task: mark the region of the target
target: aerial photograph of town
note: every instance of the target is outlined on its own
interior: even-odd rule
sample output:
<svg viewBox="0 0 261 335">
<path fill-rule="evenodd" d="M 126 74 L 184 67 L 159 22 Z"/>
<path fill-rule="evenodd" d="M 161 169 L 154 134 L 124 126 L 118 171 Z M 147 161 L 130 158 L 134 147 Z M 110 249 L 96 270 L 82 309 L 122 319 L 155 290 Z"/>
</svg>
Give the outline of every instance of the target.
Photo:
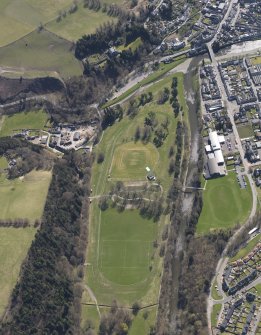
<svg viewBox="0 0 261 335">
<path fill-rule="evenodd" d="M 261 0 L 0 0 L 0 335 L 261 335 Z"/>
</svg>

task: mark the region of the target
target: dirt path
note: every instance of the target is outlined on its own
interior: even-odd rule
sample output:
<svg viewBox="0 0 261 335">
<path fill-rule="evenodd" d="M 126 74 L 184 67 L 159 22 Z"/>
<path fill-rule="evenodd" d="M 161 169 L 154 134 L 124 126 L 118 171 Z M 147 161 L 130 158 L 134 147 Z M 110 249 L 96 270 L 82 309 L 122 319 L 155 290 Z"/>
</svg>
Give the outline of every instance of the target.
<svg viewBox="0 0 261 335">
<path fill-rule="evenodd" d="M 97 311 L 99 315 L 99 318 L 101 318 L 101 315 L 98 303 L 96 297 L 90 287 L 85 284 L 84 287 L 86 291 L 87 291 L 90 296 L 91 300 L 95 303 Z"/>
</svg>

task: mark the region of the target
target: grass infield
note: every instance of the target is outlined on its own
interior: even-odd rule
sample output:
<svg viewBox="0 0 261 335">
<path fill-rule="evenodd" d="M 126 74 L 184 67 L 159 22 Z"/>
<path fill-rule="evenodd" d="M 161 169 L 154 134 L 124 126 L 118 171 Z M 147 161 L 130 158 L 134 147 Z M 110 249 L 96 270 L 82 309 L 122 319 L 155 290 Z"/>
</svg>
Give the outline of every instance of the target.
<svg viewBox="0 0 261 335">
<path fill-rule="evenodd" d="M 111 178 L 115 179 L 124 180 L 145 180 L 146 176 L 146 167 L 150 167 L 152 170 L 158 162 L 159 158 L 159 154 L 157 150 L 153 144 L 149 143 L 145 145 L 140 142 L 135 143 L 131 142 L 126 144 L 121 145 L 116 148 L 114 153 L 112 163 Z"/>
</svg>

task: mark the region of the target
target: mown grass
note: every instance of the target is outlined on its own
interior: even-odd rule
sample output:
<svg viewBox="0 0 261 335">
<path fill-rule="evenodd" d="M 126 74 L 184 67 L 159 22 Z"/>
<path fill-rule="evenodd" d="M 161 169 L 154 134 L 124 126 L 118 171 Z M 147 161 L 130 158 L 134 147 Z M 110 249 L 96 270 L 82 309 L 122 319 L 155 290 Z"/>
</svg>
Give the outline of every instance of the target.
<svg viewBox="0 0 261 335">
<path fill-rule="evenodd" d="M 215 304 L 213 307 L 213 309 L 211 315 L 211 323 L 212 327 L 216 327 L 217 326 L 218 316 L 221 310 L 222 304 Z"/>
<path fill-rule="evenodd" d="M 197 226 L 197 233 L 202 234 L 207 233 L 212 230 L 219 229 L 227 229 L 232 227 L 238 223 L 241 224 L 246 220 L 250 212 L 252 204 L 252 198 L 251 189 L 248 183 L 247 189 L 240 189 L 239 185 L 236 179 L 236 174 L 233 172 L 229 172 L 228 176 L 209 180 L 207 183 L 206 189 L 203 193 L 203 208 Z"/>
<path fill-rule="evenodd" d="M 8 167 L 8 163 L 5 157 L 4 156 L 0 156 L 0 170 L 6 169 Z"/>
<path fill-rule="evenodd" d="M 243 258 L 249 253 L 250 253 L 257 243 L 261 241 L 261 234 L 259 234 L 253 238 L 249 243 L 247 243 L 246 247 L 240 249 L 237 254 L 233 257 L 231 258 L 231 262 L 235 261 L 241 258 Z"/>
<path fill-rule="evenodd" d="M 60 21 L 54 20 L 46 25 L 47 29 L 70 41 L 77 41 L 81 37 L 86 34 L 94 33 L 98 27 L 105 23 L 109 21 L 113 21 L 114 23 L 117 19 L 109 16 L 105 13 L 101 11 L 94 11 L 87 8 L 84 8 L 83 4 L 79 4 L 76 12 L 71 14 L 67 14 L 67 16 Z"/>
<path fill-rule="evenodd" d="M 0 316 L 4 311 L 7 306 L 10 294 L 16 283 L 19 275 L 21 265 L 25 258 L 32 241 L 36 232 L 36 229 L 31 227 L 23 228 L 6 228 L 0 227 Z M 2 201 L 1 203 L 1 209 L 2 207 Z"/>
<path fill-rule="evenodd" d="M 4 119 L 1 130 L 0 131 L 0 137 L 8 136 L 12 135 L 15 131 L 18 131 L 24 129 L 43 129 L 47 121 L 48 117 L 48 115 L 43 111 L 30 111 L 28 112 L 22 112 L 14 114 L 9 116 L 5 116 Z"/>
<path fill-rule="evenodd" d="M 23 71 L 55 71 L 63 77 L 69 77 L 75 75 L 82 75 L 82 65 L 74 56 L 71 42 L 65 40 L 45 30 L 40 32 L 35 31 L 15 42 L 0 49 L 0 60 L 1 66 L 13 67 L 18 68 L 23 68 Z"/>
<path fill-rule="evenodd" d="M 211 290 L 211 295 L 214 300 L 218 300 L 222 299 L 222 294 L 221 296 L 219 292 L 218 292 L 216 287 L 214 286 L 217 286 L 217 280 L 215 279 L 214 283 Z"/>
<path fill-rule="evenodd" d="M 246 138 L 253 136 L 254 136 L 254 134 L 253 129 L 251 125 L 244 125 L 242 126 L 238 126 L 237 128 L 239 135 L 241 139 Z"/>
<path fill-rule="evenodd" d="M 32 222 L 37 219 L 41 218 L 51 178 L 51 171 L 33 171 L 23 177 L 11 180 L 5 179 L 1 180 L 0 187 L 0 201 L 1 207 L 0 216 L 0 220 L 16 219 L 21 218 L 25 218 Z"/>
</svg>

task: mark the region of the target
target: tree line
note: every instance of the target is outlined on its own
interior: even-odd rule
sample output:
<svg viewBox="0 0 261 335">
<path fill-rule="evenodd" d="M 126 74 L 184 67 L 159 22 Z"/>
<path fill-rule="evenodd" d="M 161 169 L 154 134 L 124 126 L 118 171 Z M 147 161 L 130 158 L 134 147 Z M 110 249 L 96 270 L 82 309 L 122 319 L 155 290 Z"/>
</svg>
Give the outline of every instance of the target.
<svg viewBox="0 0 261 335">
<path fill-rule="evenodd" d="M 70 152 L 61 159 L 57 161 L 53 169 L 53 175 L 45 205 L 41 227 L 38 231 L 28 253 L 27 258 L 22 267 L 19 280 L 13 291 L 8 309 L 0 328 L 0 334 L 80 334 L 80 315 L 81 307 L 80 303 L 82 291 L 80 284 L 83 277 L 83 268 L 87 238 L 88 203 L 86 198 L 90 193 L 89 189 L 91 165 L 91 158 L 85 154 L 74 153 Z"/>
</svg>

